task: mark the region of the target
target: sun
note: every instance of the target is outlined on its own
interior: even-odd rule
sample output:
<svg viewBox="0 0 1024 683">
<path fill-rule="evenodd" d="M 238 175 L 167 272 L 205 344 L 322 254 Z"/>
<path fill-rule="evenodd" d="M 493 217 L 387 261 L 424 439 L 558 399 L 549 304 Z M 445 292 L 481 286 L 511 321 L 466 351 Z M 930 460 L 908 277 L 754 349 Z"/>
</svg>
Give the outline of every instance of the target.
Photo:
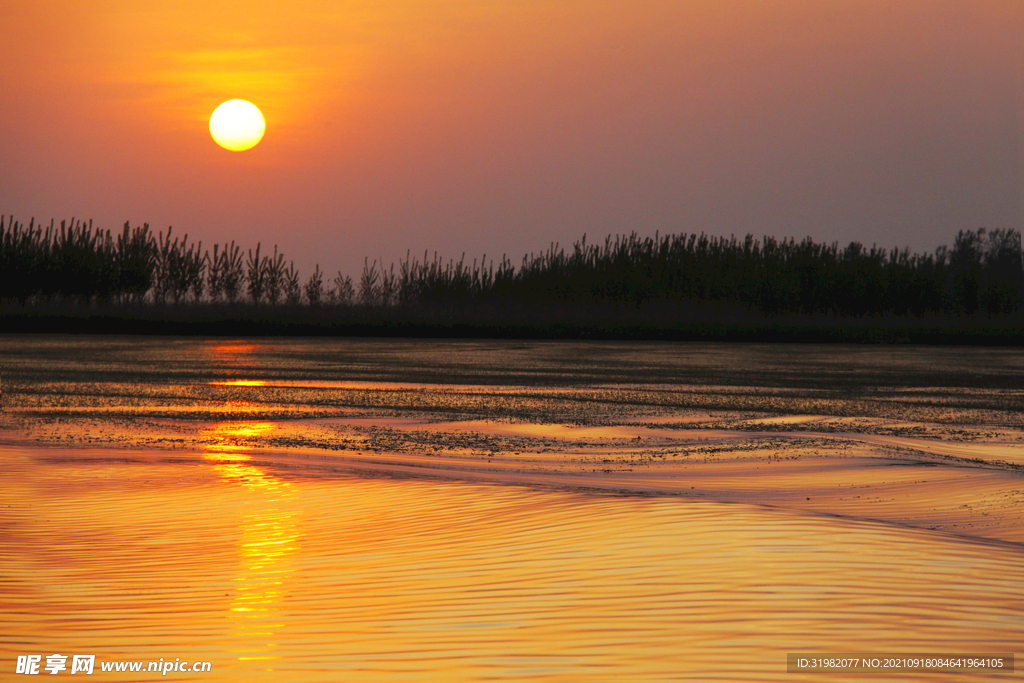
<svg viewBox="0 0 1024 683">
<path fill-rule="evenodd" d="M 248 101 L 239 99 L 234 99 L 225 102 L 218 106 L 211 115 L 209 124 L 211 135 L 218 145 L 232 151 L 243 151 L 251 148 L 260 142 L 264 134 L 266 125 L 263 115 L 257 107 Z"/>
</svg>

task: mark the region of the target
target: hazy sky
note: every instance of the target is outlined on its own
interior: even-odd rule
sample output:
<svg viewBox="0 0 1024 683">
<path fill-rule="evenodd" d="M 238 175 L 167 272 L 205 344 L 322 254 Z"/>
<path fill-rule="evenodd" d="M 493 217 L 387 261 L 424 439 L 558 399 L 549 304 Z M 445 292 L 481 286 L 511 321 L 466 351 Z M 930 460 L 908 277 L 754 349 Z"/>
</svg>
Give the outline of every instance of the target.
<svg viewBox="0 0 1024 683">
<path fill-rule="evenodd" d="M 365 255 L 389 261 L 428 249 L 449 256 L 512 256 L 611 233 L 673 231 L 791 236 L 934 249 L 964 227 L 1024 227 L 1024 3 L 1020 0 L 308 0 L 179 0 L 175 3 L 122 0 L 0 0 L 0 212 L 24 219 L 91 217 L 107 228 L 144 222 L 204 240 L 276 243 L 306 273 L 315 262 L 356 275 Z M 207 125 L 213 108 L 232 97 L 250 100 L 263 110 L 268 126 L 263 142 L 247 152 L 228 152 L 212 142 Z"/>
</svg>

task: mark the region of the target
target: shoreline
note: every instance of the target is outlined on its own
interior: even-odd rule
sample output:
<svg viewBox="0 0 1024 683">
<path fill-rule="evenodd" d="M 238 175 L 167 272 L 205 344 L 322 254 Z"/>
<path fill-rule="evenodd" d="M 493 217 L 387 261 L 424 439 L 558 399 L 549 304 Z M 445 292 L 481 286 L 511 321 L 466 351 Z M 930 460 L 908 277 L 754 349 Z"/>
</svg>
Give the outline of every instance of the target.
<svg viewBox="0 0 1024 683">
<path fill-rule="evenodd" d="M 77 443 L 45 443 L 28 433 L 0 435 L 1 449 L 38 449 L 38 457 L 100 463 L 105 459 L 154 464 L 202 465 L 239 463 L 264 469 L 284 478 L 355 476 L 432 479 L 577 491 L 608 495 L 655 496 L 753 505 L 870 521 L 1017 545 L 1024 545 L 1024 477 L 1017 463 L 971 462 L 950 453 L 976 451 L 993 445 L 860 434 L 815 432 L 759 433 L 719 430 L 675 430 L 647 437 L 647 442 L 635 447 L 632 438 L 593 438 L 589 444 L 571 436 L 568 448 L 496 451 L 485 456 L 450 447 L 444 452 L 334 448 L 327 441 L 314 446 L 291 421 L 258 420 L 258 433 L 245 436 L 253 421 L 236 421 L 191 423 L 194 438 L 164 443 L 98 443 L 81 434 Z M 483 425 L 418 421 L 403 419 L 404 431 L 435 431 L 449 436 L 463 427 L 479 434 Z M 239 442 L 223 437 L 234 429 L 244 434 Z M 518 424 L 500 423 L 495 431 L 514 431 Z M 388 424 L 388 419 L 355 418 L 365 423 Z M 687 440 L 692 452 L 672 455 Z M 200 443 L 203 433 L 217 435 L 213 443 Z M 1024 454 L 1024 446 L 1004 445 L 1008 449 Z M 296 444 L 282 448 L 281 439 L 294 439 Z M 532 431 L 544 431 L 545 425 L 529 424 Z M 326 422 L 344 423 L 350 420 L 338 418 Z"/>
<path fill-rule="evenodd" d="M 951 316 L 900 316 L 854 317 L 739 314 L 719 315 L 703 310 L 665 311 L 636 309 L 592 310 L 569 305 L 487 310 L 468 308 L 420 309 L 399 307 L 387 309 L 360 306 L 314 309 L 303 307 L 260 307 L 224 304 L 92 307 L 62 304 L 33 309 L 8 304 L 0 306 L 0 316 L 6 335 L 39 334 L 173 336 L 198 337 L 329 337 L 421 339 L 652 341 L 827 344 L 866 344 L 1004 346 L 1024 346 L 1024 318 L 1017 316 L 963 318 Z"/>
<path fill-rule="evenodd" d="M 345 469 L 375 475 L 431 477 L 720 500 L 858 517 L 1017 543 L 1024 542 L 1024 367 L 1016 350 L 921 347 L 853 347 L 582 342 L 511 342 L 251 339 L 228 342 L 190 338 L 22 337 L 0 336 L 5 358 L 0 440 L 19 440 L 25 445 L 153 449 L 153 462 L 170 457 L 260 463 L 290 476 L 330 476 Z"/>
</svg>

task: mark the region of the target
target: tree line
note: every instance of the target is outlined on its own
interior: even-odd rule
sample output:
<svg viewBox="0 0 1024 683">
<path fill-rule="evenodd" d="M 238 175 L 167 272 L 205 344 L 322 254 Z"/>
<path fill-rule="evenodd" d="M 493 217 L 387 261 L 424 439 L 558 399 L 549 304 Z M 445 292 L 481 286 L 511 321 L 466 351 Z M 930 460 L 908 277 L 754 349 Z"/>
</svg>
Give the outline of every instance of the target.
<svg viewBox="0 0 1024 683">
<path fill-rule="evenodd" d="M 525 256 L 517 269 L 505 256 L 500 261 L 429 258 L 407 258 L 387 267 L 367 259 L 357 281 L 339 272 L 329 281 L 318 265 L 307 279 L 278 250 L 244 249 L 233 241 L 207 249 L 187 237 L 126 224 L 118 235 L 76 219 L 46 226 L 0 216 L 0 299 L 25 306 L 65 299 L 89 306 L 115 303 L 199 305 L 217 303 L 299 307 L 350 306 L 372 307 L 581 305 L 590 307 L 641 308 L 650 305 L 701 305 L 726 306 L 768 316 L 826 314 L 844 317 L 895 315 L 1003 316 L 1024 309 L 1024 277 L 1020 232 L 1014 229 L 960 230 L 950 246 L 941 246 L 932 253 L 912 253 L 909 249 L 868 247 L 854 241 L 845 247 L 802 239 L 716 237 L 684 233 L 641 237 L 636 234 L 610 236 L 597 245 L 582 239 L 567 250 L 554 243 L 546 251 Z"/>
</svg>

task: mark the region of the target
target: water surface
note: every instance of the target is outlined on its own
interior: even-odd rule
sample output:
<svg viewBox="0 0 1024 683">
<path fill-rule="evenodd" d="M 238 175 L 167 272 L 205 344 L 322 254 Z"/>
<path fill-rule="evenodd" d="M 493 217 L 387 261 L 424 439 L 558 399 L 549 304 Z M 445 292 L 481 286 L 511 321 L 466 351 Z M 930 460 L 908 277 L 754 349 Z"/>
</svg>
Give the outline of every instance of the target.
<svg viewBox="0 0 1024 683">
<path fill-rule="evenodd" d="M 861 351 L 845 362 L 821 349 L 666 345 L 261 341 L 33 339 L 2 338 L 5 422 L 0 449 L 0 665 L 12 672 L 17 654 L 97 654 L 99 659 L 209 659 L 212 673 L 167 675 L 205 680 L 344 681 L 543 681 L 794 680 L 786 671 L 786 652 L 1013 652 L 1024 630 L 1023 545 L 1013 540 L 1021 509 L 1017 390 L 987 376 L 1016 377 L 1017 356 L 1005 351 Z M 977 680 L 1006 674 L 914 674 L 905 680 Z M 864 367 L 862 378 L 828 384 L 848 367 Z M 844 674 L 844 679 L 897 680 L 900 676 Z M 153 680 L 151 675 L 99 674 L 123 680 Z"/>
</svg>

